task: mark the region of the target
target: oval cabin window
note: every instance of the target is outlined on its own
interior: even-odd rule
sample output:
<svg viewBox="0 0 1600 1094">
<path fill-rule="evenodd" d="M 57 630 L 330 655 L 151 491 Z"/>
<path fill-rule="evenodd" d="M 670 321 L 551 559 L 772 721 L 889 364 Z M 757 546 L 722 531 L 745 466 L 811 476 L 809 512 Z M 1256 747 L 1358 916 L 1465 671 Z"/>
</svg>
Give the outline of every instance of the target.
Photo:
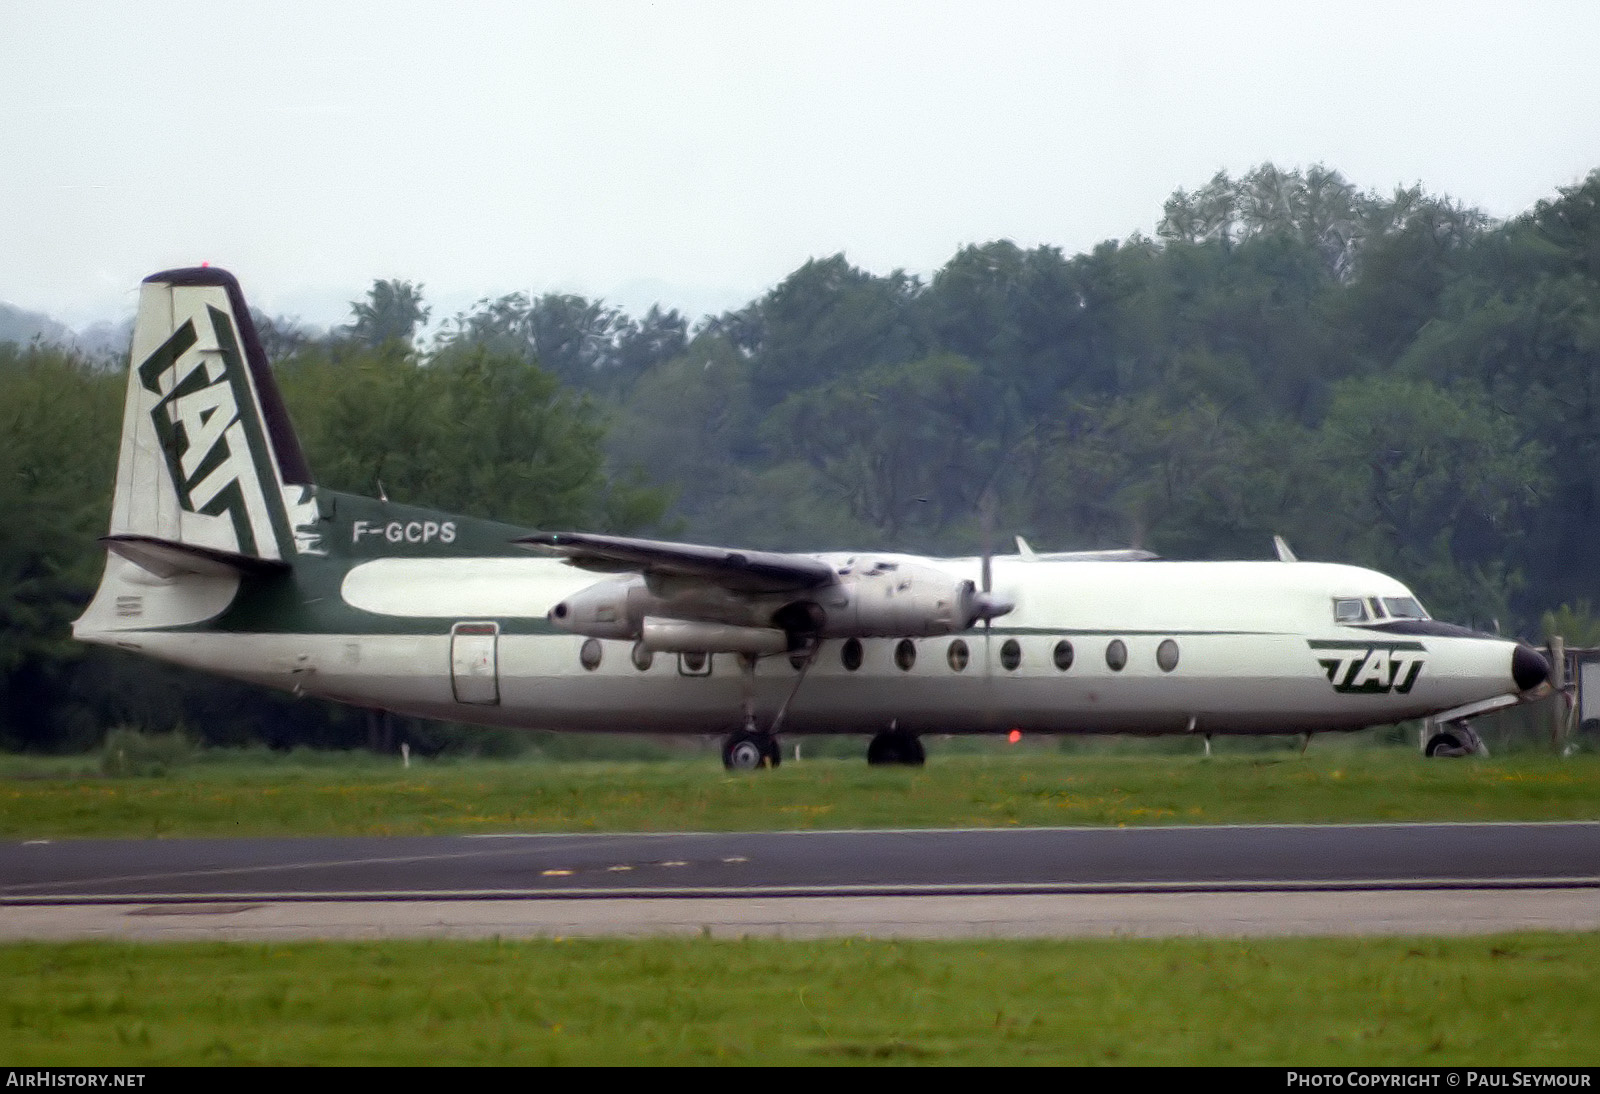
<svg viewBox="0 0 1600 1094">
<path fill-rule="evenodd" d="M 1002 666 L 1008 671 L 1013 671 L 1019 667 L 1022 657 L 1020 645 L 1016 639 L 1007 639 L 1001 648 L 1000 659 Z"/>
<path fill-rule="evenodd" d="M 1125 668 L 1128 658 L 1128 652 L 1125 644 L 1121 639 L 1110 641 L 1106 650 L 1106 662 L 1109 668 L 1119 672 Z"/>
<path fill-rule="evenodd" d="M 897 666 L 903 671 L 910 671 L 916 662 L 917 651 L 914 643 L 909 639 L 903 639 L 897 644 L 894 655 Z"/>
<path fill-rule="evenodd" d="M 1177 667 L 1179 660 L 1179 647 L 1175 640 L 1168 639 L 1161 642 L 1157 650 L 1156 658 L 1158 666 L 1164 672 L 1171 672 Z"/>
<path fill-rule="evenodd" d="M 840 656 L 843 667 L 848 671 L 854 672 L 860 668 L 863 658 L 863 651 L 861 642 L 855 638 L 851 638 L 844 643 Z"/>
<path fill-rule="evenodd" d="M 585 640 L 580 649 L 580 662 L 585 670 L 594 671 L 600 666 L 602 658 L 602 644 L 596 639 L 590 638 Z"/>
<path fill-rule="evenodd" d="M 1065 672 L 1071 668 L 1074 658 L 1074 648 L 1069 640 L 1061 640 L 1055 646 L 1053 652 L 1053 661 L 1058 670 Z"/>
<path fill-rule="evenodd" d="M 632 647 L 631 658 L 634 665 L 639 671 L 646 671 L 651 668 L 653 661 L 653 651 L 640 642 L 636 642 Z"/>
<path fill-rule="evenodd" d="M 956 639 L 950 643 L 947 654 L 947 659 L 952 671 L 961 672 L 968 666 L 970 656 L 967 644 L 962 639 Z"/>
</svg>

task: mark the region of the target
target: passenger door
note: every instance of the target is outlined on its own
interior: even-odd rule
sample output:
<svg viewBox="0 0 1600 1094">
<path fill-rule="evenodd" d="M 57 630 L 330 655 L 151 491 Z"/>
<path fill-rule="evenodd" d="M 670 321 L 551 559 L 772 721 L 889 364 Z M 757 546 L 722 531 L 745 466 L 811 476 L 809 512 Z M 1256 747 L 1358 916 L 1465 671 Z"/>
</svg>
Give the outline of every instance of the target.
<svg viewBox="0 0 1600 1094">
<path fill-rule="evenodd" d="M 497 652 L 498 624 L 490 622 L 465 622 L 455 624 L 452 631 L 451 652 L 451 669 L 453 693 L 457 702 L 470 704 L 495 705 L 499 703 Z"/>
</svg>

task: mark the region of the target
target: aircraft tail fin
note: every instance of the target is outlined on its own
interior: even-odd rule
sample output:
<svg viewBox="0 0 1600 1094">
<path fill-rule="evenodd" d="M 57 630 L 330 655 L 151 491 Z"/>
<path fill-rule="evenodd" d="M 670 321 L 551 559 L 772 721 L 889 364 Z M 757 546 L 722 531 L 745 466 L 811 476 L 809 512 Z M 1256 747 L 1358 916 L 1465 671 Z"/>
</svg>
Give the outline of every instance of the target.
<svg viewBox="0 0 1600 1094">
<path fill-rule="evenodd" d="M 288 563 L 296 551 L 296 528 L 315 519 L 311 475 L 236 279 L 224 270 L 206 267 L 164 271 L 143 282 L 134 333 L 109 543 L 155 542 L 190 549 L 187 556 Z"/>
</svg>

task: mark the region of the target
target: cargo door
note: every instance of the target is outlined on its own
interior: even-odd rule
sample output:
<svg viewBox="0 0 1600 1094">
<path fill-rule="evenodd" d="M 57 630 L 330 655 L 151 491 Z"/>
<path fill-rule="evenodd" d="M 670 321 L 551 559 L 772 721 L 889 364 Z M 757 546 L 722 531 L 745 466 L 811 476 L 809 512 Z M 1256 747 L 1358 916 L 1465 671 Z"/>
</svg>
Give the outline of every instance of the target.
<svg viewBox="0 0 1600 1094">
<path fill-rule="evenodd" d="M 497 654 L 498 623 L 458 623 L 453 627 L 451 649 L 451 671 L 454 696 L 457 702 L 469 704 L 494 705 L 499 703 Z"/>
</svg>

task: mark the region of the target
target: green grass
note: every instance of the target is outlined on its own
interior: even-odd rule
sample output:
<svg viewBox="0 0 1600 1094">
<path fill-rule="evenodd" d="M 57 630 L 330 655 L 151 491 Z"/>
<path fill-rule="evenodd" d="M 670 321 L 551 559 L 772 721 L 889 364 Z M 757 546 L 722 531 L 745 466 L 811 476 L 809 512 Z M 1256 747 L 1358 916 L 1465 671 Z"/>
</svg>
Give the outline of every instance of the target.
<svg viewBox="0 0 1600 1094">
<path fill-rule="evenodd" d="M 1600 934 L 1525 934 L 1463 939 L 983 942 L 586 940 L 251 944 L 25 944 L 0 947 L 0 1056 L 8 1065 L 734 1063 L 1592 1065 L 1600 1051 Z"/>
<path fill-rule="evenodd" d="M 744 830 L 877 827 L 1018 826 L 1439 820 L 1600 819 L 1600 753 L 1563 758 L 1529 752 L 1484 759 L 1424 761 L 1410 750 L 1324 747 L 1317 743 L 1308 751 L 1226 755 L 1217 757 L 1084 755 L 1023 747 L 1001 754 L 934 755 L 921 770 L 868 768 L 861 760 L 821 759 L 785 763 L 778 771 L 729 775 L 710 757 L 650 762 L 417 762 L 407 771 L 391 760 L 354 756 L 339 762 L 198 762 L 160 777 L 111 777 L 11 758 L 0 770 L 0 838 L 453 833 L 459 832 Z"/>
</svg>

